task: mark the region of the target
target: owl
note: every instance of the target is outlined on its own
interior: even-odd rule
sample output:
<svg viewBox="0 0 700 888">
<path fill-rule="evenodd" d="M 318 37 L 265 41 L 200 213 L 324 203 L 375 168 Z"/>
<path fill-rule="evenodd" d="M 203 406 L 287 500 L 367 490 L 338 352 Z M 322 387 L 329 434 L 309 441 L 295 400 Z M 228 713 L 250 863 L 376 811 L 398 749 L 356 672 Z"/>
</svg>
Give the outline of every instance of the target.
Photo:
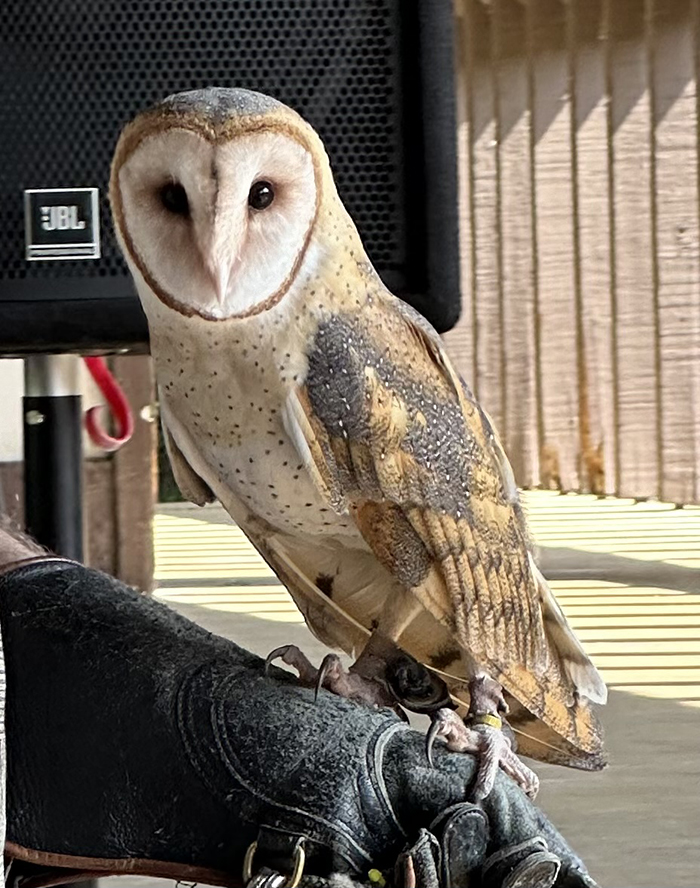
<svg viewBox="0 0 700 888">
<path fill-rule="evenodd" d="M 357 658 L 348 672 L 332 653 L 318 670 L 292 645 L 272 652 L 298 669 L 300 680 L 379 705 L 402 705 L 431 715 L 430 744 L 440 735 L 452 749 L 477 753 L 482 761 L 473 795 L 487 795 L 499 764 L 532 794 L 538 780 L 513 751 L 538 759 L 593 770 L 603 767 L 602 732 L 592 703 L 605 703 L 606 687 L 578 642 L 534 560 L 512 471 L 492 424 L 450 362 L 435 331 L 418 314 L 388 292 L 367 257 L 356 228 L 338 196 L 327 156 L 318 134 L 293 110 L 267 96 L 238 89 L 211 88 L 174 95 L 134 119 L 121 134 L 112 164 L 110 194 L 116 231 L 148 319 L 164 434 L 174 474 L 184 497 L 199 504 L 218 499 L 287 587 L 313 633 L 327 645 Z"/>
</svg>

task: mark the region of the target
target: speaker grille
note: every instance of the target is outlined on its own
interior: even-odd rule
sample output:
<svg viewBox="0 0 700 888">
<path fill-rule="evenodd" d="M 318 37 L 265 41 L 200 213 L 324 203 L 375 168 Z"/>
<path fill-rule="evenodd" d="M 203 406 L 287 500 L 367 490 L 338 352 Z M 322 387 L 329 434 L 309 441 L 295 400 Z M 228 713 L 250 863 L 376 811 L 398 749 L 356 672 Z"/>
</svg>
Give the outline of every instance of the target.
<svg viewBox="0 0 700 888">
<path fill-rule="evenodd" d="M 395 273 L 392 282 L 399 287 L 407 256 L 402 151 L 399 4 L 394 2 L 346 0 L 201 0 L 63 0 L 59 3 L 33 0 L 11 0 L 0 5 L 0 95 L 0 280 L 104 277 L 128 274 L 112 235 L 106 192 L 110 159 L 121 126 L 138 111 L 174 92 L 211 85 L 241 86 L 272 94 L 296 109 L 320 132 L 329 153 L 341 196 L 359 227 L 372 260 L 383 273 Z M 102 259 L 97 261 L 29 263 L 24 260 L 23 189 L 31 188 L 99 186 L 101 195 Z"/>
</svg>

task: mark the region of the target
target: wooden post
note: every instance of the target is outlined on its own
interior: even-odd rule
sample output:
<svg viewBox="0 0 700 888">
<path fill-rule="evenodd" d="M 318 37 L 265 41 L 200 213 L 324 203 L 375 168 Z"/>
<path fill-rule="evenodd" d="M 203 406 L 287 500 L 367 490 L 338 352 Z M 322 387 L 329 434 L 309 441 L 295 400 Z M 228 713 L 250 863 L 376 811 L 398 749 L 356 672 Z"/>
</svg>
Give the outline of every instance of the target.
<svg viewBox="0 0 700 888">
<path fill-rule="evenodd" d="M 656 0 L 648 9 L 648 40 L 650 55 L 650 87 L 654 133 L 655 210 L 654 219 L 657 256 L 657 292 L 659 365 L 661 497 L 676 503 L 697 502 L 700 498 L 700 270 L 698 212 L 698 137 L 696 63 L 697 30 L 689 26 L 693 19 L 690 0 Z"/>
</svg>

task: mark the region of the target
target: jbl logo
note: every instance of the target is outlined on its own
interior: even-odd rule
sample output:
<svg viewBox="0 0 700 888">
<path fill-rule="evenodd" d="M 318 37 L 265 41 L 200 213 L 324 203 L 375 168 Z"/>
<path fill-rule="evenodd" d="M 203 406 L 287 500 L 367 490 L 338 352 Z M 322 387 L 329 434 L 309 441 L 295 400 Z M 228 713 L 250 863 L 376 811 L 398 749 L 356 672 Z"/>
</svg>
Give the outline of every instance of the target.
<svg viewBox="0 0 700 888">
<path fill-rule="evenodd" d="M 99 214 L 99 197 L 97 188 L 47 188 L 43 189 L 28 189 L 24 192 L 25 208 L 25 258 L 30 261 L 100 259 Z"/>
<path fill-rule="evenodd" d="M 57 206 L 43 206 L 40 208 L 41 216 L 41 226 L 43 230 L 50 231 L 83 230 L 86 226 L 85 220 L 79 218 L 79 207 L 74 205 L 68 206 L 59 205 Z"/>
</svg>

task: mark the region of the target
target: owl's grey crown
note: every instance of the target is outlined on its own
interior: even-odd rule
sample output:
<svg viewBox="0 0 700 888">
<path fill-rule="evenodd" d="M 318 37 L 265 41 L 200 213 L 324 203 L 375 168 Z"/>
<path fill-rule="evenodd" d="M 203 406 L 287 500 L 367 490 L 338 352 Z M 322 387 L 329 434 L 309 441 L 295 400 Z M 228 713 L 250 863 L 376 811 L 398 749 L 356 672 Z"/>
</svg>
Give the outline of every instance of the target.
<svg viewBox="0 0 700 888">
<path fill-rule="evenodd" d="M 178 112 L 190 112 L 194 111 L 210 120 L 214 125 L 222 123 L 233 117 L 263 114 L 282 106 L 280 102 L 264 94 L 243 89 L 220 87 L 207 87 L 207 88 L 174 94 L 164 99 L 159 107 Z"/>
</svg>

